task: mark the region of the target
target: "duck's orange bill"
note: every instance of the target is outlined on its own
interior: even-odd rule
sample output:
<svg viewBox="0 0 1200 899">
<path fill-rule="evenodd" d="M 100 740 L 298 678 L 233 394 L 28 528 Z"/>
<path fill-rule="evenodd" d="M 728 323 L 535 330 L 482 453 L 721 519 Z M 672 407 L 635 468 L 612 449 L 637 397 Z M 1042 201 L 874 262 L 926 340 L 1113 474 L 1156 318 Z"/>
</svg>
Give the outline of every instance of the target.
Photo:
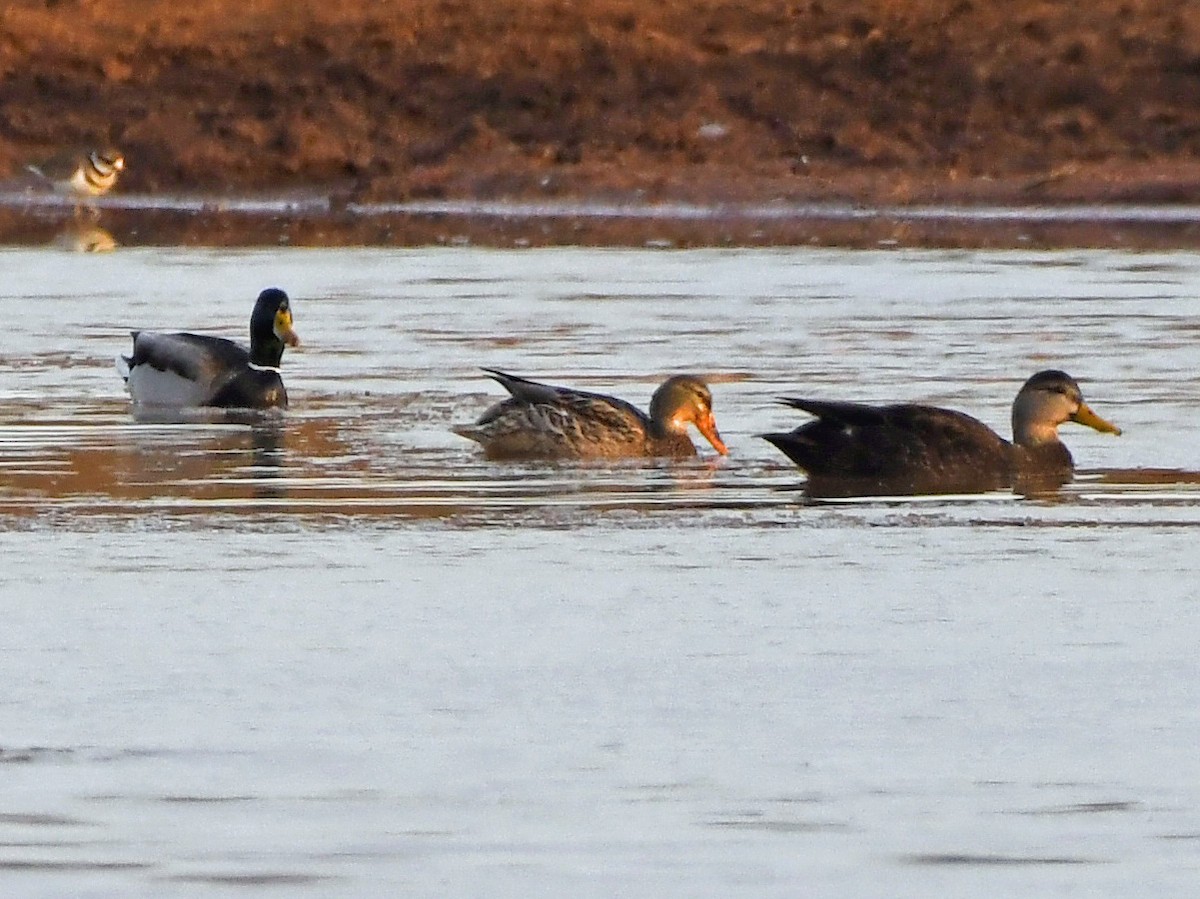
<svg viewBox="0 0 1200 899">
<path fill-rule="evenodd" d="M 728 451 L 726 445 L 721 438 L 717 430 L 715 422 L 715 418 L 710 411 L 708 415 L 704 416 L 696 421 L 697 428 L 713 447 L 720 455 L 728 455 Z"/>
<path fill-rule="evenodd" d="M 1079 408 L 1071 417 L 1072 421 L 1085 425 L 1103 433 L 1111 433 L 1118 436 L 1122 433 L 1120 428 L 1099 416 L 1085 403 L 1081 402 Z"/>
</svg>

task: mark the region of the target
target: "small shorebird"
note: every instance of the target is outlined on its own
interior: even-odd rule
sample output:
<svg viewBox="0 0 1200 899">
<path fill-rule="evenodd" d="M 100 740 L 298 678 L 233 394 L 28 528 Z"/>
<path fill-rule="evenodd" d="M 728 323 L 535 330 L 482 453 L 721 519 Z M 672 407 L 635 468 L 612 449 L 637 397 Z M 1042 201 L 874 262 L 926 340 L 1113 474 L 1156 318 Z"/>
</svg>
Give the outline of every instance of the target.
<svg viewBox="0 0 1200 899">
<path fill-rule="evenodd" d="M 101 150 L 91 149 L 60 153 L 38 164 L 26 165 L 28 170 L 49 184 L 55 192 L 74 196 L 82 200 L 98 197 L 112 189 L 125 166 L 125 158 L 121 152 L 111 148 Z"/>
</svg>

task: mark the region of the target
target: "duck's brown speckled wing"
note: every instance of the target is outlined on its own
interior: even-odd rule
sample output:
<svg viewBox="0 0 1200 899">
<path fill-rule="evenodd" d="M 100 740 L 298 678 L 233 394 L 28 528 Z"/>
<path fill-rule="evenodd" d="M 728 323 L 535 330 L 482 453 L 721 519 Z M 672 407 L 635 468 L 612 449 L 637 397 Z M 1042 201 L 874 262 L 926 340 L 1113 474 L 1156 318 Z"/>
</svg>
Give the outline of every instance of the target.
<svg viewBox="0 0 1200 899">
<path fill-rule="evenodd" d="M 510 392 L 511 396 L 487 409 L 474 425 L 455 428 L 456 433 L 480 443 L 491 458 L 611 458 L 644 454 L 650 418 L 629 403 L 610 396 L 544 384 L 493 370 L 486 370 Z"/>
<path fill-rule="evenodd" d="M 809 493 L 845 495 L 866 492 L 891 494 L 977 492 L 1011 485 L 1015 463 L 1013 446 L 975 418 L 956 411 L 911 404 L 879 406 L 789 398 L 781 401 L 818 417 L 789 433 L 763 435 L 809 474 Z"/>
</svg>

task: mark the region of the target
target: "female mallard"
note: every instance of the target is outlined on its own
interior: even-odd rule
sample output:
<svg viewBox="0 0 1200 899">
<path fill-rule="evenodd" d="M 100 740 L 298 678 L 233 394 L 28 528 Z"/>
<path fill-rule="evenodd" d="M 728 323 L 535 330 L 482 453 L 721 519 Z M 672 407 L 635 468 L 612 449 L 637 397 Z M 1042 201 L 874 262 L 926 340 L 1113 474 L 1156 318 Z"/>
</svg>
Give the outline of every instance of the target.
<svg viewBox="0 0 1200 899">
<path fill-rule="evenodd" d="M 780 401 L 815 415 L 817 419 L 789 433 L 761 434 L 808 474 L 807 492 L 811 495 L 973 493 L 1036 482 L 1040 486 L 1057 486 L 1071 479 L 1073 459 L 1058 435 L 1058 425 L 1072 420 L 1102 432 L 1121 434 L 1117 427 L 1095 414 L 1083 400 L 1078 383 L 1062 371 L 1050 370 L 1037 373 L 1021 387 L 1012 409 L 1013 443 L 1009 443 L 977 419 L 960 412 L 915 404 L 879 406 L 789 398 Z"/>
<path fill-rule="evenodd" d="M 133 332 L 133 355 L 119 357 L 117 367 L 127 383 L 133 401 L 139 405 L 178 408 L 198 407 L 255 408 L 285 407 L 288 400 L 279 369 L 285 345 L 296 346 L 300 341 L 294 330 L 289 298 L 284 291 L 270 287 L 259 294 L 250 321 L 250 346 L 248 351 L 242 345 L 223 338 L 187 333 Z"/>
<path fill-rule="evenodd" d="M 649 416 L 625 401 L 604 395 L 543 384 L 490 369 L 484 369 L 512 395 L 485 411 L 474 425 L 453 427 L 455 433 L 480 443 L 489 459 L 584 459 L 663 456 L 677 458 L 696 456 L 696 449 L 687 433 L 687 423 L 692 422 L 721 456 L 728 451 L 718 432 L 712 410 L 712 398 L 709 388 L 698 378 L 684 374 L 671 377 L 652 394 Z"/>
</svg>

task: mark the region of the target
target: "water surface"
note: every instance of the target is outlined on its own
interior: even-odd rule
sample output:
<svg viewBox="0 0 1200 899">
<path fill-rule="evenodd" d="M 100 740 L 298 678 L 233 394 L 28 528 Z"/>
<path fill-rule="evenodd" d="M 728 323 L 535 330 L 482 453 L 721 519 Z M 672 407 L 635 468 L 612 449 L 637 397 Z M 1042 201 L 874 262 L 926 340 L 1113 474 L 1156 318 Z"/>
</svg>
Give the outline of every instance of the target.
<svg viewBox="0 0 1200 899">
<path fill-rule="evenodd" d="M 126 248 L 103 256 L 28 249 L 1 250 L 0 341 L 0 671 L 7 686 L 0 708 L 0 885 L 19 896 L 381 895 L 943 895 L 1192 893 L 1200 864 L 1196 547 L 1200 497 L 1195 431 L 1198 255 L 1102 252 L 343 250 L 209 251 Z M 756 433 L 798 425 L 803 416 L 771 402 L 777 394 L 934 402 L 970 411 L 1003 433 L 1020 382 L 1046 366 L 1071 371 L 1096 410 L 1126 429 L 1120 439 L 1064 426 L 1081 475 L 1057 494 L 807 502 L 798 472 Z M 489 464 L 448 426 L 472 418 L 500 394 L 480 365 L 619 394 L 641 406 L 669 372 L 707 374 L 730 458 L 624 465 Z M 283 361 L 292 408 L 263 422 L 141 420 L 132 415 L 112 363 L 134 327 L 184 328 L 241 337 L 255 293 L 271 284 L 289 290 L 304 345 Z"/>
</svg>

